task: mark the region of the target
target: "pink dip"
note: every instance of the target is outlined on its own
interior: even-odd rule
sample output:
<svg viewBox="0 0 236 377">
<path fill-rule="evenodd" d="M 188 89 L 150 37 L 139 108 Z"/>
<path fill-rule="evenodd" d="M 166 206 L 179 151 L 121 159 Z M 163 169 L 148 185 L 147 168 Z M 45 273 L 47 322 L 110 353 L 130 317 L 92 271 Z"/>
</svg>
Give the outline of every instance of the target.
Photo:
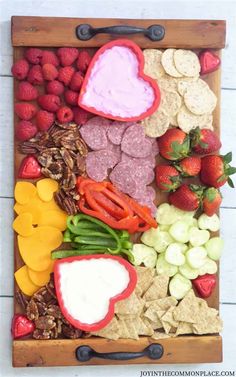
<svg viewBox="0 0 236 377">
<path fill-rule="evenodd" d="M 91 107 L 106 114 L 126 118 L 138 116 L 148 110 L 153 104 L 155 97 L 154 91 L 150 84 L 138 76 L 138 60 L 135 54 L 130 48 L 121 46 L 114 46 L 100 55 L 91 71 L 85 92 L 82 98 L 82 104 Z"/>
</svg>

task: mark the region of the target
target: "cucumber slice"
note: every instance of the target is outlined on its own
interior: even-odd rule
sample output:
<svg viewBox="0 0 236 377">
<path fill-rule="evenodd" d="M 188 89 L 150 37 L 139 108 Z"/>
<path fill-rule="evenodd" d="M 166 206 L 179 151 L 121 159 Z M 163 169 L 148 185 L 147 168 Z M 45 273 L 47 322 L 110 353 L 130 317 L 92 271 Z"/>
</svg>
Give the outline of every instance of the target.
<svg viewBox="0 0 236 377">
<path fill-rule="evenodd" d="M 182 274 L 177 273 L 171 280 L 169 284 L 169 289 L 171 296 L 175 297 L 177 300 L 181 300 L 188 292 L 192 287 L 192 284 L 190 280 L 181 275 Z"/>
<path fill-rule="evenodd" d="M 185 264 L 179 267 L 179 271 L 183 277 L 184 276 L 186 278 L 191 280 L 197 278 L 199 274 L 199 269 L 194 269 L 190 267 L 186 262 Z"/>
<path fill-rule="evenodd" d="M 199 271 L 199 275 L 211 274 L 215 274 L 217 272 L 218 268 L 217 263 L 211 259 L 207 257 L 206 260 L 205 264 L 197 271 Z"/>
<path fill-rule="evenodd" d="M 171 226 L 169 230 L 170 235 L 178 242 L 185 243 L 189 241 L 189 225 L 184 221 L 178 220 L 172 225 Z"/>
<path fill-rule="evenodd" d="M 183 243 L 180 243 L 181 247 L 181 250 L 184 255 L 188 249 L 188 245 Z"/>
<path fill-rule="evenodd" d="M 221 256 L 224 245 L 224 244 L 223 240 L 219 237 L 212 237 L 211 239 L 206 242 L 205 247 L 207 251 L 208 257 L 215 261 L 219 260 Z"/>
<path fill-rule="evenodd" d="M 181 210 L 172 205 L 170 205 L 167 203 L 162 203 L 157 209 L 156 219 L 159 224 L 166 225 L 171 225 L 177 221 L 193 217 L 195 212 L 189 212 Z"/>
<path fill-rule="evenodd" d="M 143 233 L 141 240 L 143 243 L 154 248 L 159 253 L 164 251 L 167 247 L 170 244 L 174 241 L 173 239 L 167 231 L 161 231 L 158 226 L 158 228 L 156 229 L 152 228 L 149 230 Z"/>
<path fill-rule="evenodd" d="M 159 254 L 157 258 L 156 269 L 158 275 L 166 275 L 170 277 L 174 276 L 178 271 L 178 267 L 170 264 L 165 260 L 165 256 L 163 252 L 162 254 Z"/>
<path fill-rule="evenodd" d="M 134 244 L 131 253 L 133 254 L 134 258 L 134 265 L 139 265 L 143 264 L 147 267 L 154 268 L 156 265 L 157 259 L 157 255 L 156 251 L 152 248 L 143 244 Z"/>
<path fill-rule="evenodd" d="M 202 246 L 198 246 L 200 247 L 195 247 L 191 248 L 186 252 L 186 256 L 187 262 L 189 265 L 191 267 L 196 269 L 202 267 L 206 261 L 207 253 L 206 249 Z"/>
<path fill-rule="evenodd" d="M 198 246 L 204 245 L 209 239 L 210 238 L 210 234 L 209 231 L 205 230 L 200 230 L 196 227 L 191 227 L 189 230 L 189 240 L 191 245 L 195 247 Z"/>
<path fill-rule="evenodd" d="M 168 263 L 176 266 L 180 266 L 184 264 L 185 264 L 185 256 L 182 252 L 182 244 L 178 243 L 171 243 L 167 248 L 165 252 L 165 259 Z"/>
<path fill-rule="evenodd" d="M 219 218 L 215 213 L 214 215 L 210 217 L 203 213 L 198 219 L 198 225 L 200 229 L 207 229 L 214 232 L 218 231 L 220 228 L 220 222 Z"/>
<path fill-rule="evenodd" d="M 170 226 L 170 225 L 159 224 L 158 228 L 162 231 L 167 231 L 168 233 Z"/>
</svg>

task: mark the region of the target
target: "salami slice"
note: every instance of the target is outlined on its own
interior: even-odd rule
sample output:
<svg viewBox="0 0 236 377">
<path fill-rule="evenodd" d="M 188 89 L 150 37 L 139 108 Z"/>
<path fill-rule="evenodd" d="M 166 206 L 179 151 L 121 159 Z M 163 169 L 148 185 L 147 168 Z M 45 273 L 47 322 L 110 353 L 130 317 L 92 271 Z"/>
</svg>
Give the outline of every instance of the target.
<svg viewBox="0 0 236 377">
<path fill-rule="evenodd" d="M 129 163 L 135 163 L 138 165 L 142 165 L 140 166 L 154 168 L 156 164 L 155 157 L 152 155 L 149 156 L 145 158 L 138 158 L 132 157 L 123 152 L 122 151 L 121 160 L 122 161 Z"/>
<path fill-rule="evenodd" d="M 138 193 L 139 195 L 134 197 L 140 204 L 145 206 L 149 207 L 153 216 L 155 216 L 157 208 L 153 202 L 155 198 L 156 194 L 154 188 L 151 186 L 146 186 L 142 192 Z"/>
<path fill-rule="evenodd" d="M 121 150 L 119 145 L 116 145 L 111 142 L 108 140 L 107 150 L 109 150 L 113 152 L 116 156 L 117 162 L 115 163 L 119 163 L 121 160 Z"/>
<path fill-rule="evenodd" d="M 133 197 L 137 189 L 138 183 L 133 174 L 132 175 L 133 170 L 133 166 L 130 165 L 125 162 L 119 162 L 121 163 L 117 164 L 111 173 L 109 177 L 111 181 L 118 189 L 124 193 L 128 194 L 132 197 Z"/>
<path fill-rule="evenodd" d="M 107 133 L 108 138 L 112 143 L 116 145 L 120 145 L 122 140 L 123 135 L 125 131 L 132 123 L 128 122 L 126 123 L 116 121 L 118 122 L 113 122 L 110 126 Z"/>
<path fill-rule="evenodd" d="M 89 152 L 86 158 L 86 171 L 88 175 L 91 179 L 93 179 L 98 182 L 102 181 L 106 179 L 108 175 L 108 169 L 112 168 L 116 165 L 117 161 L 117 157 L 115 153 L 111 151 L 107 150 L 103 150 L 99 151 Z"/>
<path fill-rule="evenodd" d="M 144 158 L 150 155 L 152 151 L 152 145 L 151 141 L 146 138 L 144 130 L 142 126 L 137 124 L 134 124 L 129 127 L 126 130 L 123 137 L 121 144 L 121 150 L 127 154 L 133 157 L 140 158 Z"/>
<path fill-rule="evenodd" d="M 82 137 L 87 145 L 93 150 L 99 150 L 106 149 L 108 144 L 107 134 L 107 130 L 111 123 L 109 120 L 101 117 L 93 117 L 84 125 L 80 128 L 80 132 Z"/>
</svg>

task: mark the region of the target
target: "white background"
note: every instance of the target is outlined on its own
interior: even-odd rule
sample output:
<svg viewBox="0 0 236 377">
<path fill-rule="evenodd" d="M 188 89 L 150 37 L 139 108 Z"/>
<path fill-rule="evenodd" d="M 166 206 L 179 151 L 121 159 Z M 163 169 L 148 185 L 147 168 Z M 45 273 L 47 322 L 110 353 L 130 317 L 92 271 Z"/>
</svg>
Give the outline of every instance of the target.
<svg viewBox="0 0 236 377">
<path fill-rule="evenodd" d="M 10 324 L 12 315 L 13 297 L 13 235 L 11 229 L 12 218 L 13 192 L 13 129 L 12 86 L 13 82 L 10 71 L 12 60 L 12 50 L 10 40 L 10 19 L 12 15 L 81 17 L 130 18 L 176 18 L 199 19 L 227 19 L 227 38 L 226 47 L 223 53 L 222 72 L 222 114 L 221 119 L 223 152 L 234 151 L 234 165 L 236 165 L 236 1 L 181 1 L 117 0 L 58 0 L 54 1 L 26 0 L 0 0 L 0 21 L 1 25 L 0 36 L 0 146 L 0 308 L 0 377 L 15 376 L 55 376 L 59 377 L 76 376 L 118 376 L 140 376 L 140 370 L 236 370 L 236 249 L 236 195 L 235 190 L 224 187 L 223 192 L 224 198 L 221 211 L 221 221 L 222 235 L 225 240 L 225 247 L 221 265 L 221 312 L 224 322 L 223 340 L 224 348 L 224 362 L 220 364 L 199 365 L 143 366 L 85 367 L 12 369 L 11 364 L 11 347 Z"/>
</svg>

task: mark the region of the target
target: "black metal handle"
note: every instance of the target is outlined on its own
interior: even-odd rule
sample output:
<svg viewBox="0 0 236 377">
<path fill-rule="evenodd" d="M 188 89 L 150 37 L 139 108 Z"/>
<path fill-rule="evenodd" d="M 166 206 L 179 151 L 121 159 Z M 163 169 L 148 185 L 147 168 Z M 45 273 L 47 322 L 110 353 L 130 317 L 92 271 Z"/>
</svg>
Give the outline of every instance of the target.
<svg viewBox="0 0 236 377">
<path fill-rule="evenodd" d="M 77 38 L 81 40 L 86 41 L 92 38 L 97 34 L 102 33 L 116 35 L 126 35 L 133 34 L 142 33 L 152 41 L 159 41 L 163 39 L 165 34 L 165 28 L 160 25 L 152 25 L 147 28 L 143 28 L 126 25 L 118 25 L 107 27 L 94 28 L 88 24 L 81 24 L 76 27 L 76 34 Z"/>
<path fill-rule="evenodd" d="M 153 343 L 140 352 L 121 352 L 101 353 L 97 352 L 89 346 L 86 345 L 78 347 L 76 350 L 76 357 L 78 361 L 83 362 L 89 361 L 91 358 L 95 357 L 105 359 L 115 360 L 119 361 L 124 360 L 128 360 L 143 357 L 145 356 L 151 359 L 160 359 L 162 356 L 164 351 L 162 345 L 160 344 L 155 344 Z"/>
</svg>

